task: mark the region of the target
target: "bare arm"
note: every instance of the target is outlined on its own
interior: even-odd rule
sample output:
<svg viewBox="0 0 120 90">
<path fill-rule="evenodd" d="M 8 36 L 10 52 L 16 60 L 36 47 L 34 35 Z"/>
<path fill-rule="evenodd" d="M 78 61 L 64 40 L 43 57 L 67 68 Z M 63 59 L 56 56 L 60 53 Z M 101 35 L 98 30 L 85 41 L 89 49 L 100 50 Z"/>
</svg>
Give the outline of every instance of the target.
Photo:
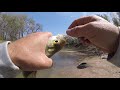
<svg viewBox="0 0 120 90">
<path fill-rule="evenodd" d="M 52 65 L 52 59 L 48 58 L 45 54 L 45 48 L 49 38 L 50 36 L 51 38 L 52 34 L 48 32 L 36 32 L 38 33 L 34 33 L 29 35 L 25 37 L 10 43 L 11 42 L 5 42 L 1 44 L 0 45 L 0 77 L 7 78 L 15 77 L 19 72 L 20 74 L 20 70 L 25 71 L 34 71 L 42 69 L 50 68 Z M 9 43 L 11 44 L 8 44 Z"/>
</svg>

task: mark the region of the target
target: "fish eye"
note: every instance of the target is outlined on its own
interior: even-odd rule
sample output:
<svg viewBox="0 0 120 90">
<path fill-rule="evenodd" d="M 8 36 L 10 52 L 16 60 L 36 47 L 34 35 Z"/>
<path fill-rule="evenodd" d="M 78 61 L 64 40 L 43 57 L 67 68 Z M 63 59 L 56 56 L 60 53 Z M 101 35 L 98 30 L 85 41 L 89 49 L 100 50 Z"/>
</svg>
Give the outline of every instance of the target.
<svg viewBox="0 0 120 90">
<path fill-rule="evenodd" d="M 58 41 L 59 40 L 55 40 L 56 44 Z"/>
</svg>

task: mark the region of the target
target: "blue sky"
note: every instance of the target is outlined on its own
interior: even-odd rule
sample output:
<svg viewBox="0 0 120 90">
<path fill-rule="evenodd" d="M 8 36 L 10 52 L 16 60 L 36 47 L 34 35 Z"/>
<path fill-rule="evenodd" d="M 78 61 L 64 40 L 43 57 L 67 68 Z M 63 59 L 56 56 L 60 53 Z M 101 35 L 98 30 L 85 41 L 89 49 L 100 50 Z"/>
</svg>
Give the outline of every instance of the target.
<svg viewBox="0 0 120 90">
<path fill-rule="evenodd" d="M 36 22 L 42 24 L 43 28 L 43 32 L 44 31 L 52 32 L 53 35 L 62 34 L 66 34 L 66 31 L 70 24 L 76 19 L 82 17 L 80 16 L 84 16 L 98 14 L 109 13 L 107 12 L 8 12 L 11 13 L 16 14 L 14 13 L 20 14 L 24 14 L 28 15 L 28 16 L 33 18 Z"/>
</svg>

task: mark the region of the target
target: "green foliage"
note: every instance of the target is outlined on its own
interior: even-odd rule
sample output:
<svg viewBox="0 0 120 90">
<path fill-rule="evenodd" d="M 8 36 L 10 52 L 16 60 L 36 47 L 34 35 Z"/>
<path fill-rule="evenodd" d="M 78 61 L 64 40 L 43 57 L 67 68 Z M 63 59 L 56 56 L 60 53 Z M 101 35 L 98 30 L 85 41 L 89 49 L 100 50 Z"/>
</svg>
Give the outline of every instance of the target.
<svg viewBox="0 0 120 90">
<path fill-rule="evenodd" d="M 99 16 L 112 23 L 117 26 L 120 26 L 120 12 L 118 12 L 114 14 L 112 13 L 110 13 L 110 18 L 109 15 L 105 14 L 99 15 L 101 14 L 96 14 Z M 110 21 L 110 19 L 111 19 L 111 20 Z"/>
<path fill-rule="evenodd" d="M 17 15 L 7 14 L 1 14 L 0 12 L 0 39 L 4 40 L 8 40 L 13 41 L 21 38 L 27 35 L 28 34 L 39 31 L 42 31 L 42 26 L 38 23 L 36 23 L 33 19 L 28 17 L 29 16 L 24 15 L 20 15 L 16 14 Z"/>
<path fill-rule="evenodd" d="M 65 47 L 66 48 L 75 49 L 79 48 L 80 49 L 82 45 L 82 49 L 83 47 L 83 46 L 79 39 L 75 37 L 68 36 L 66 37 L 67 43 Z"/>
<path fill-rule="evenodd" d="M 112 19 L 114 23 L 116 26 L 120 26 L 120 12 L 117 12 L 116 15 L 118 16 L 114 16 Z"/>
<path fill-rule="evenodd" d="M 108 15 L 106 14 L 96 14 L 99 16 L 110 22 L 110 19 Z"/>
</svg>

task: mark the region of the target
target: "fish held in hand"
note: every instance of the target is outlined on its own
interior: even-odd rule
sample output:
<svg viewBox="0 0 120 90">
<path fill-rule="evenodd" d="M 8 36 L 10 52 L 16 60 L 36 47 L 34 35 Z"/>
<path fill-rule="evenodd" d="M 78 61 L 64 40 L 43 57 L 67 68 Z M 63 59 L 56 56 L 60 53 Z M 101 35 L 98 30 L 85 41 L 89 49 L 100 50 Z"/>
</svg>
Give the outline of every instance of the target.
<svg viewBox="0 0 120 90">
<path fill-rule="evenodd" d="M 46 56 L 50 57 L 49 58 L 53 56 L 53 55 L 61 50 L 66 44 L 66 35 L 64 35 L 58 34 L 58 35 L 50 37 L 47 45 L 46 46 L 45 52 Z M 36 75 L 37 71 L 23 71 L 23 74 L 24 78 L 36 78 Z"/>
</svg>

